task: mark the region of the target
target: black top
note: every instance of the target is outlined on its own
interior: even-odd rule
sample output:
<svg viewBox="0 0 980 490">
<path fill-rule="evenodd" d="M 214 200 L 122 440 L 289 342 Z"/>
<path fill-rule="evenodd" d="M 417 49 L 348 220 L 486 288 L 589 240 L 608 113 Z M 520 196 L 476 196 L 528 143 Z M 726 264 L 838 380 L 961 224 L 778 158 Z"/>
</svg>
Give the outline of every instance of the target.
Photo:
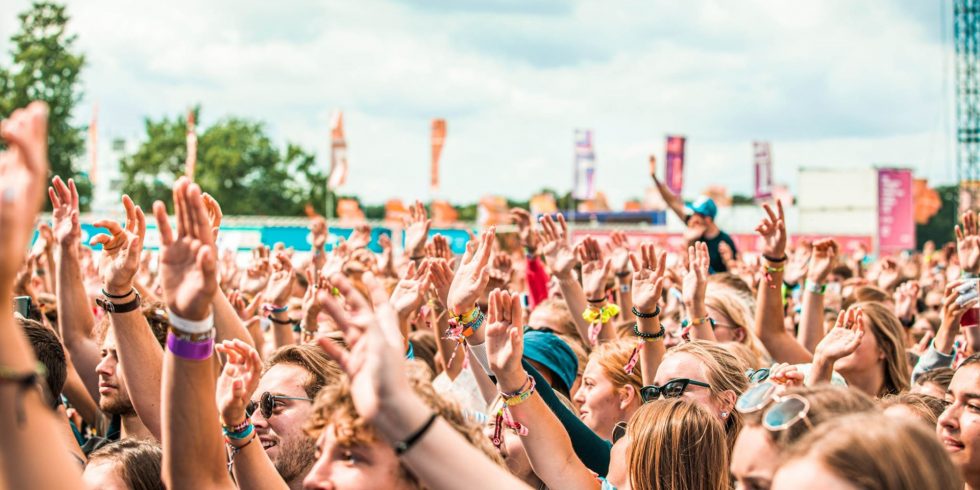
<svg viewBox="0 0 980 490">
<path fill-rule="evenodd" d="M 733 256 L 737 256 L 737 252 L 735 244 L 731 237 L 720 229 L 718 235 L 712 238 L 701 237 L 700 241 L 705 242 L 707 246 L 710 260 L 710 273 L 714 273 L 727 272 L 727 267 L 719 251 L 719 246 L 724 242 L 731 248 Z"/>
</svg>

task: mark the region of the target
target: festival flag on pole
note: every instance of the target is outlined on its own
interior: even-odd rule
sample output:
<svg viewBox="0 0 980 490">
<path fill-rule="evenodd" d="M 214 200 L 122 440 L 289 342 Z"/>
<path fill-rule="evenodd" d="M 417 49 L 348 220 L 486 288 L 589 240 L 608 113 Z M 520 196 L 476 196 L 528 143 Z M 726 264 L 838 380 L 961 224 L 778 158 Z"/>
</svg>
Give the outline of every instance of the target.
<svg viewBox="0 0 980 490">
<path fill-rule="evenodd" d="M 332 189 L 336 189 L 345 184 L 348 172 L 348 167 L 346 147 L 343 125 L 343 115 L 342 111 L 337 111 L 331 119 L 331 140 L 330 169 L 328 183 L 328 188 Z"/>
<path fill-rule="evenodd" d="M 439 190 L 439 161 L 447 132 L 447 127 L 445 119 L 433 119 L 431 127 L 431 146 L 432 150 L 431 161 L 431 172 L 430 191 L 434 194 Z"/>
<path fill-rule="evenodd" d="M 595 156 L 593 140 L 593 135 L 591 130 L 575 130 L 574 155 L 574 173 L 573 196 L 576 199 L 586 200 L 595 198 L 594 176 L 595 168 Z"/>
<path fill-rule="evenodd" d="M 96 102 L 93 106 L 92 116 L 88 132 L 88 149 L 90 164 L 89 180 L 94 186 L 97 181 L 98 162 L 97 157 L 98 129 L 98 103 Z"/>
<path fill-rule="evenodd" d="M 685 140 L 685 136 L 667 136 L 666 149 L 666 174 L 665 178 L 667 187 L 675 194 L 680 195 L 682 190 L 683 178 L 684 154 Z"/>
<path fill-rule="evenodd" d="M 755 174 L 755 191 L 754 196 L 756 200 L 762 200 L 770 198 L 772 194 L 773 183 L 771 146 L 769 142 L 753 142 Z"/>
<path fill-rule="evenodd" d="M 195 114 L 193 109 L 189 109 L 186 118 L 186 125 L 187 129 L 186 138 L 186 147 L 187 153 L 185 165 L 185 172 L 192 182 L 194 179 L 197 156 L 197 146 L 198 142 L 196 130 Z"/>
</svg>

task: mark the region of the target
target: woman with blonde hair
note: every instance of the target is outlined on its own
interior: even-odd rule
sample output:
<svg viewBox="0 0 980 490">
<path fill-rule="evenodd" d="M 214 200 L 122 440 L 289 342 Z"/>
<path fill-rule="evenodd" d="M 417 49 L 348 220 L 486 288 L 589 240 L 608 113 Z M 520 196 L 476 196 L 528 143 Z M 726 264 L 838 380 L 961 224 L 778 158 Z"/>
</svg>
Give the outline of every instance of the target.
<svg viewBox="0 0 980 490">
<path fill-rule="evenodd" d="M 964 488 L 959 473 L 934 435 L 919 422 L 902 418 L 892 418 L 877 414 L 858 414 L 826 422 L 815 429 L 788 450 L 774 476 L 773 490 L 846 489 L 885 490 L 918 490 L 922 489 L 955 490 Z"/>
<path fill-rule="evenodd" d="M 572 400 L 579 406 L 580 419 L 602 439 L 610 440 L 616 424 L 629 419 L 642 403 L 640 391 L 643 386 L 639 368 L 626 370 L 636 342 L 621 340 L 600 344 L 591 352 L 583 374 L 581 383 Z"/>
<path fill-rule="evenodd" d="M 711 319 L 712 326 L 716 339 L 721 342 L 734 342 L 744 345 L 750 349 L 755 356 L 763 360 L 763 363 L 768 363 L 772 360 L 751 329 L 754 318 L 754 312 L 751 305 L 741 293 L 729 287 L 724 287 L 719 284 L 709 283 L 705 299 L 705 308 L 708 315 Z"/>
</svg>

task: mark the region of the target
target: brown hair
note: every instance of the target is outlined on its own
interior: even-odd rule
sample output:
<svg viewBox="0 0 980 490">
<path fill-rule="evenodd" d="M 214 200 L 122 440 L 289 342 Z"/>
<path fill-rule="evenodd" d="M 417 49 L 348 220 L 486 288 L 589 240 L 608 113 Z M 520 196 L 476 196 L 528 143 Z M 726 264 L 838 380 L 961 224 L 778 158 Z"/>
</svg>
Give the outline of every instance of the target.
<svg viewBox="0 0 980 490">
<path fill-rule="evenodd" d="M 807 400 L 810 406 L 809 410 L 806 415 L 806 423 L 801 421 L 781 431 L 768 431 L 772 441 L 781 451 L 819 425 L 827 421 L 841 416 L 860 412 L 877 411 L 874 400 L 864 393 L 856 389 L 825 384 L 815 386 L 792 388 L 783 393 L 782 396 L 797 395 Z M 762 410 L 745 415 L 745 424 L 750 425 L 761 425 L 762 417 L 768 407 Z"/>
<path fill-rule="evenodd" d="M 562 331 L 557 331 L 553 333 L 572 336 L 578 338 L 579 336 L 572 314 L 564 300 L 552 298 L 548 298 L 535 306 L 535 309 L 544 308 L 553 310 L 558 316 Z M 541 326 L 532 325 L 533 328 Z"/>
<path fill-rule="evenodd" d="M 738 276 L 730 272 L 711 274 L 708 279 L 709 283 L 716 283 L 731 289 L 736 292 L 746 300 L 751 307 L 754 307 L 754 293 L 751 286 Z"/>
<path fill-rule="evenodd" d="M 437 342 L 434 333 L 430 330 L 416 330 L 409 333 L 408 338 L 411 343 L 415 359 L 426 364 L 434 375 L 442 371 L 441 362 L 437 361 Z"/>
<path fill-rule="evenodd" d="M 858 488 L 869 490 L 916 490 L 926 488 L 941 490 L 963 489 L 963 484 L 958 471 L 937 439 L 934 431 L 930 431 L 919 422 L 898 418 L 885 417 L 878 414 L 856 414 L 827 422 L 817 427 L 786 452 L 782 465 L 794 460 L 807 458 Z"/>
<path fill-rule="evenodd" d="M 946 408 L 945 402 L 933 396 L 920 393 L 906 393 L 885 396 L 879 401 L 879 405 L 883 411 L 890 407 L 899 405 L 907 407 L 911 411 L 917 416 L 927 423 L 928 427 L 935 428 L 939 417 Z"/>
<path fill-rule="evenodd" d="M 733 391 L 736 397 L 741 395 L 748 387 L 748 380 L 745 374 L 747 367 L 743 365 L 741 361 L 716 343 L 705 341 L 691 341 L 677 346 L 667 352 L 665 357 L 682 353 L 692 355 L 700 361 L 705 370 L 708 383 L 713 396 L 718 399 L 724 391 Z M 732 409 L 731 415 L 725 420 L 725 431 L 728 438 L 728 448 L 731 449 L 742 425 L 741 414 Z"/>
<path fill-rule="evenodd" d="M 657 399 L 642 406 L 630 419 L 627 429 L 630 444 L 627 450 L 630 487 L 635 490 L 727 490 L 729 486 L 728 462 L 729 456 L 725 433 L 717 417 L 699 404 L 682 398 Z"/>
<path fill-rule="evenodd" d="M 924 385 L 927 383 L 934 383 L 941 387 L 943 391 L 946 391 L 951 383 L 954 372 L 952 368 L 942 367 L 927 371 L 919 375 L 915 380 L 915 384 L 920 385 Z"/>
<path fill-rule="evenodd" d="M 880 303 L 870 302 L 863 302 L 856 305 L 862 309 L 866 321 L 865 324 L 870 327 L 870 331 L 874 336 L 880 349 L 884 354 L 884 382 L 876 396 L 881 396 L 900 393 L 908 390 L 909 386 L 910 371 L 906 357 L 905 332 L 900 322 L 893 312 Z"/>
<path fill-rule="evenodd" d="M 126 438 L 104 446 L 89 454 L 88 461 L 89 465 L 102 461 L 108 461 L 113 463 L 128 488 L 135 490 L 163 490 L 165 487 L 161 477 L 162 451 L 160 446 L 153 442 L 130 438 Z"/>
<path fill-rule="evenodd" d="M 47 391 L 50 396 L 47 400 L 51 406 L 57 407 L 60 402 L 60 396 L 67 378 L 67 360 L 63 347 L 57 334 L 39 322 L 18 317 L 17 320 L 24 332 L 38 361 L 45 366 L 46 375 L 44 379 Z"/>
<path fill-rule="evenodd" d="M 643 385 L 641 371 L 637 365 L 631 374 L 626 373 L 624 367 L 628 362 L 636 345 L 636 341 L 622 340 L 598 344 L 589 356 L 589 360 L 595 360 L 602 369 L 604 373 L 618 391 L 628 385 L 633 386 L 636 399 L 642 403 L 639 396 Z"/>
<path fill-rule="evenodd" d="M 342 372 L 336 362 L 329 358 L 318 346 L 307 344 L 285 346 L 275 351 L 266 362 L 263 374 L 276 365 L 282 363 L 295 365 L 305 369 L 310 375 L 309 379 L 304 383 L 304 388 L 308 397 L 313 398 L 326 386 L 338 382 L 342 376 Z"/>
</svg>

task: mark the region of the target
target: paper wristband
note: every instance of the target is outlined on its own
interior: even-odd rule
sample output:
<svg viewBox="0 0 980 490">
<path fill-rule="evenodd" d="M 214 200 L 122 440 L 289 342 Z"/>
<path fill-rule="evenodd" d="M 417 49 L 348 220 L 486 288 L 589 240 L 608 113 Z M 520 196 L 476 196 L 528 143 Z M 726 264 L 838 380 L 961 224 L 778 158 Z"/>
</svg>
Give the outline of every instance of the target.
<svg viewBox="0 0 980 490">
<path fill-rule="evenodd" d="M 185 359 L 198 361 L 207 359 L 211 357 L 214 346 L 214 340 L 213 338 L 200 342 L 194 342 L 181 339 L 171 332 L 167 335 L 167 349 L 172 352 L 175 356 Z"/>
<path fill-rule="evenodd" d="M 178 316 L 168 309 L 168 319 L 173 328 L 191 334 L 202 334 L 208 332 L 213 327 L 214 321 L 213 312 L 209 313 L 208 317 L 202 320 L 194 321 L 185 319 Z"/>
<path fill-rule="evenodd" d="M 487 353 L 486 344 L 484 343 L 478 345 L 468 344 L 471 353 L 476 359 L 488 376 L 493 376 L 489 365 Z"/>
</svg>

